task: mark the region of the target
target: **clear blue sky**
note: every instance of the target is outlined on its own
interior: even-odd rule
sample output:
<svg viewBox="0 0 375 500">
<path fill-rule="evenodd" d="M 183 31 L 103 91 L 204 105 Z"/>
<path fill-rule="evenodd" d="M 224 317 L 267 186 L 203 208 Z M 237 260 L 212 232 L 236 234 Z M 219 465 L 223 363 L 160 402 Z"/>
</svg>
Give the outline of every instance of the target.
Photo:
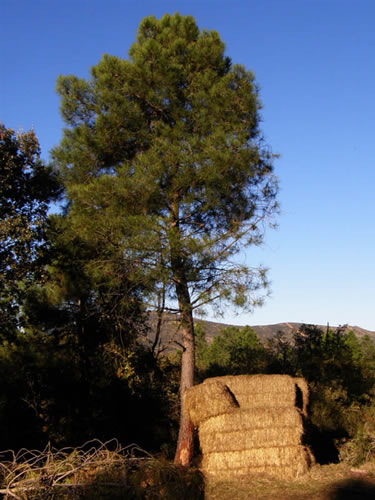
<svg viewBox="0 0 375 500">
<path fill-rule="evenodd" d="M 41 144 L 43 156 L 47 161 L 49 150 L 60 140 L 62 125 L 58 110 L 59 102 L 54 90 L 58 74 L 88 75 L 89 67 L 96 64 L 103 53 L 126 57 L 140 21 L 144 16 L 177 12 L 193 15 L 200 27 L 219 31 L 231 59 L 255 71 L 263 103 L 263 132 L 268 142 L 282 157 L 275 163 L 281 186 L 279 230 L 267 232 L 264 247 L 247 251 L 246 258 L 249 265 L 263 264 L 270 268 L 272 296 L 252 315 L 241 315 L 235 318 L 229 309 L 222 320 L 239 324 L 267 324 L 288 321 L 337 325 L 347 323 L 375 330 L 374 298 L 375 280 L 374 250 L 375 246 L 375 152 L 375 0 L 138 0 L 0 0 L 0 30 L 2 40 L 0 58 L 0 119 L 8 127 L 25 130 L 34 127 Z"/>
</svg>

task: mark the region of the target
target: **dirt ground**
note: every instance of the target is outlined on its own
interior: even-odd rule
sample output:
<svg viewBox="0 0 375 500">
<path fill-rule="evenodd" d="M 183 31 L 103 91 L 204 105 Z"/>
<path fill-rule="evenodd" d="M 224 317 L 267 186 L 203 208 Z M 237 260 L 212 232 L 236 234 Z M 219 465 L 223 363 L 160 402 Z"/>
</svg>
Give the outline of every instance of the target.
<svg viewBox="0 0 375 500">
<path fill-rule="evenodd" d="M 242 478 L 234 481 L 220 481 L 211 479 L 207 479 L 206 500 L 313 500 L 324 500 L 375 499 L 375 464 L 367 464 L 359 468 L 352 468 L 344 464 L 333 464 L 325 466 L 315 465 L 306 476 L 290 481 L 284 481 L 269 477 L 265 475 Z"/>
</svg>

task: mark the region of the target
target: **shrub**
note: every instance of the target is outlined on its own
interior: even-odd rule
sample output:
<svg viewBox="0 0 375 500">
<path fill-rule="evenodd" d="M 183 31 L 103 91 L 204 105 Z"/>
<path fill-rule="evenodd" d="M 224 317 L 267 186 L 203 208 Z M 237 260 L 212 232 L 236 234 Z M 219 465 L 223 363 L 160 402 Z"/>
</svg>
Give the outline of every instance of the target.
<svg viewBox="0 0 375 500">
<path fill-rule="evenodd" d="M 343 440 L 340 444 L 339 448 L 340 460 L 352 465 L 357 466 L 367 462 L 375 460 L 375 408 L 373 407 L 361 411 L 356 415 L 359 422 L 355 435 L 352 439 Z"/>
</svg>

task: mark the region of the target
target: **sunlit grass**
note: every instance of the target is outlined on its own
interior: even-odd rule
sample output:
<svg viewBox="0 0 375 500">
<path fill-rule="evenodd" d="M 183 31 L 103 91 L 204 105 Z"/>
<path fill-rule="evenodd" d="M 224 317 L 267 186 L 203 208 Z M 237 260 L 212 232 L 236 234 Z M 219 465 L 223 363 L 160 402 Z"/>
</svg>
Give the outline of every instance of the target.
<svg viewBox="0 0 375 500">
<path fill-rule="evenodd" d="M 357 470 L 345 464 L 333 464 L 325 466 L 314 465 L 308 474 L 294 480 L 283 481 L 266 475 L 253 475 L 231 481 L 224 481 L 208 479 L 206 489 L 206 500 L 256 500 L 260 499 L 267 500 L 329 500 L 342 497 L 336 497 L 336 491 L 343 485 L 350 491 L 351 483 L 357 488 L 362 488 L 364 492 L 368 486 L 371 490 L 369 494 L 372 495 L 375 488 L 375 464 L 367 464 Z M 375 498 L 375 496 L 366 496 L 366 491 L 363 498 Z M 349 496 L 341 498 L 353 498 Z"/>
</svg>

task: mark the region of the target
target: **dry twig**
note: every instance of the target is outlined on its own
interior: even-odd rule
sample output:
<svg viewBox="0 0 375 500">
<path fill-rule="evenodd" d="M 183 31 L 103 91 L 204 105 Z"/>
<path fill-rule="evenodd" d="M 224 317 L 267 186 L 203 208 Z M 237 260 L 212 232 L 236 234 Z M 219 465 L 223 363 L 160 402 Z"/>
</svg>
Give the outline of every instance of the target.
<svg viewBox="0 0 375 500">
<path fill-rule="evenodd" d="M 153 459 L 151 455 L 134 444 L 122 448 L 116 439 L 103 443 L 97 439 L 86 443 L 82 446 L 77 448 L 65 448 L 61 450 L 54 449 L 49 445 L 42 451 L 21 449 L 17 454 L 10 450 L 0 453 L 0 459 L 11 457 L 0 462 L 0 476 L 1 486 L 0 493 L 9 499 L 26 500 L 37 492 L 39 499 L 46 499 L 51 497 L 53 491 L 64 489 L 79 488 L 87 485 L 87 479 L 91 476 L 97 477 L 99 473 L 108 472 L 117 475 L 117 480 L 120 476 L 123 481 L 104 481 L 99 484 L 110 487 L 126 485 L 127 472 L 132 470 L 143 461 Z"/>
</svg>

